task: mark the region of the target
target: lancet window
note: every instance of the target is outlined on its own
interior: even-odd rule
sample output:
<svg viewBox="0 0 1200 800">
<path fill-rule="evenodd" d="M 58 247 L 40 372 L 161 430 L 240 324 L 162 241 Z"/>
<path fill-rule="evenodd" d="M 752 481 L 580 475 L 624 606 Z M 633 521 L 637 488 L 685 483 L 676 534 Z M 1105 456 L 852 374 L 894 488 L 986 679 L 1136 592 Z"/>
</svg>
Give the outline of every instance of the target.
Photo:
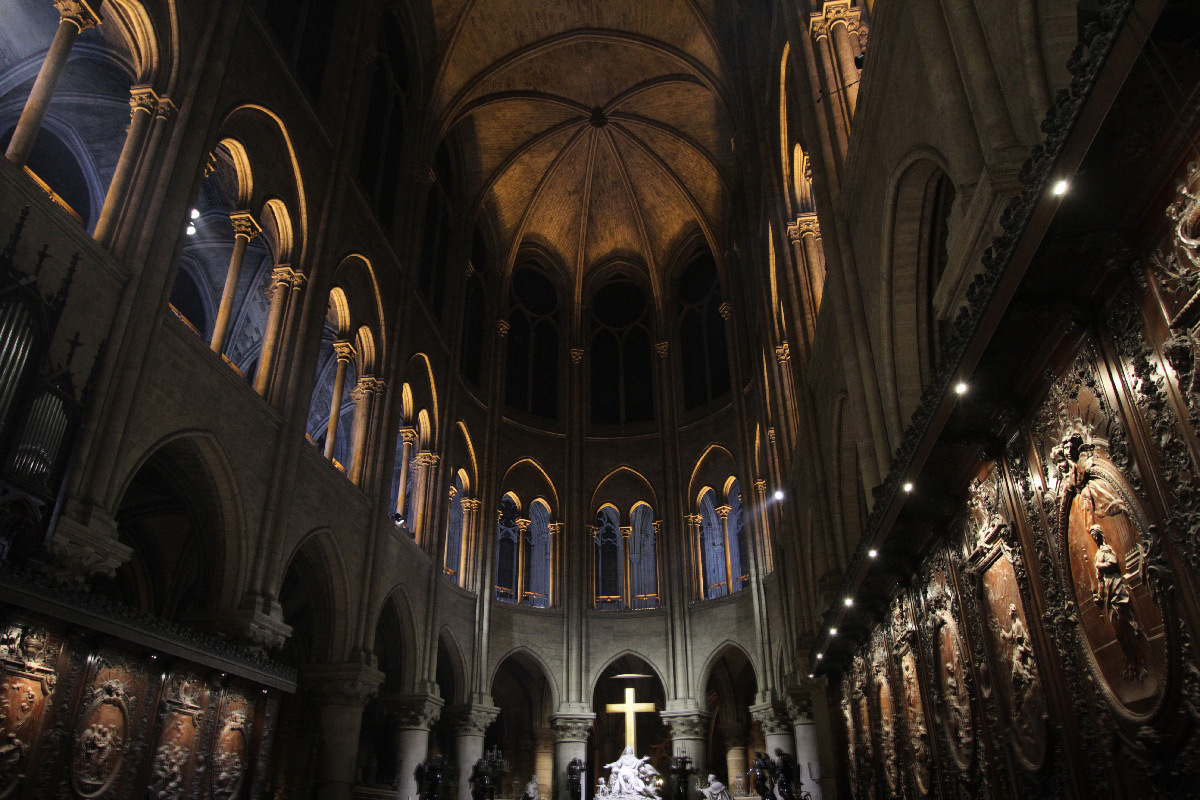
<svg viewBox="0 0 1200 800">
<path fill-rule="evenodd" d="M 444 143 L 437 153 L 433 184 L 428 195 L 418 274 L 418 284 L 433 316 L 441 318 L 444 308 L 446 281 L 453 238 L 452 201 L 452 166 L 449 152 Z"/>
<path fill-rule="evenodd" d="M 600 610 L 645 609 L 658 608 L 660 601 L 658 590 L 658 567 L 656 547 L 658 527 L 653 510 L 647 503 L 639 502 L 630 511 L 628 526 L 621 526 L 620 510 L 611 505 L 605 505 L 598 512 L 593 532 L 595 551 L 594 604 Z"/>
<path fill-rule="evenodd" d="M 500 601 L 547 609 L 553 602 L 553 539 L 554 525 L 550 520 L 550 507 L 540 498 L 531 502 L 528 518 L 521 518 L 521 509 L 514 497 L 508 493 L 501 502 L 497 527 L 497 560 L 495 598 Z"/>
<path fill-rule="evenodd" d="M 448 525 L 445 548 L 444 567 L 444 573 L 456 584 L 461 585 L 464 526 L 464 486 L 460 475 L 456 475 L 455 479 L 450 491 Z"/>
<path fill-rule="evenodd" d="M 725 302 L 721 292 L 716 265 L 711 253 L 706 250 L 683 271 L 678 285 L 677 296 L 678 328 L 684 404 L 687 410 L 697 408 L 728 393 L 731 385 L 725 321 L 722 315 Z"/>
<path fill-rule="evenodd" d="M 482 387 L 485 337 L 488 329 L 488 319 L 486 293 L 487 251 L 481 235 L 477 229 L 474 237 L 462 319 L 462 337 L 460 349 L 460 367 L 463 377 L 476 387 Z"/>
<path fill-rule="evenodd" d="M 650 305 L 642 288 L 628 279 L 616 277 L 596 292 L 591 302 L 591 345 L 590 349 L 591 417 L 593 424 L 619 424 L 652 420 L 654 415 L 653 362 L 651 354 Z"/>
<path fill-rule="evenodd" d="M 747 548 L 740 485 L 736 479 L 731 479 L 728 484 L 725 502 L 719 505 L 718 493 L 711 489 L 706 490 L 700 500 L 697 514 L 690 518 L 699 553 L 701 593 L 705 599 L 714 599 L 745 588 L 749 580 L 749 552 Z"/>
<path fill-rule="evenodd" d="M 505 397 L 508 405 L 529 414 L 550 419 L 557 419 L 558 403 L 559 340 L 559 306 L 557 290 L 546 276 L 533 267 L 523 266 L 513 273 L 508 323 Z"/>
<path fill-rule="evenodd" d="M 278 40 L 285 59 L 292 67 L 300 81 L 315 98 L 319 96 L 332 40 L 332 29 L 336 20 L 339 0 L 268 0 L 264 12 L 265 20 Z"/>
<path fill-rule="evenodd" d="M 359 180 L 384 229 L 389 231 L 393 228 L 404 141 L 407 128 L 407 94 L 408 66 L 403 33 L 392 14 L 385 11 L 383 18 L 383 34 L 380 39 L 372 80 L 359 164 Z"/>
</svg>

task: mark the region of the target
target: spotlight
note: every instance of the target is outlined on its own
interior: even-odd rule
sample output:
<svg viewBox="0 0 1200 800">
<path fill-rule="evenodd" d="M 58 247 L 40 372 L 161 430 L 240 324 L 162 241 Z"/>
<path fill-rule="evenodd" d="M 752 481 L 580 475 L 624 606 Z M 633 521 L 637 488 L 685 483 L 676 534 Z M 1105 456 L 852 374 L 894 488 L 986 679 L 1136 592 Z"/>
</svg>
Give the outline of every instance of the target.
<svg viewBox="0 0 1200 800">
<path fill-rule="evenodd" d="M 1060 179 L 1053 185 L 1052 190 L 1053 195 L 1058 196 L 1062 196 L 1066 194 L 1070 187 L 1070 182 L 1065 179 Z"/>
<path fill-rule="evenodd" d="M 816 676 L 812 673 L 811 672 L 808 676 L 809 679 L 812 679 Z"/>
<path fill-rule="evenodd" d="M 776 490 L 774 493 L 774 500 L 780 501 L 784 499 L 784 492 L 781 490 Z"/>
<path fill-rule="evenodd" d="M 907 493 L 911 493 L 914 487 L 911 482 L 906 482 L 903 486 L 903 491 Z"/>
<path fill-rule="evenodd" d="M 197 209 L 193 208 L 190 213 L 190 218 L 194 220 L 200 218 L 200 213 Z"/>
<path fill-rule="evenodd" d="M 872 558 L 873 559 L 877 557 L 879 552 L 875 549 L 870 549 L 868 552 L 868 557 Z"/>
<path fill-rule="evenodd" d="M 850 607 L 854 605 L 854 599 L 851 597 L 844 597 L 844 604 L 846 607 Z"/>
<path fill-rule="evenodd" d="M 832 626 L 829 630 L 829 635 L 832 636 L 836 636 L 837 634 L 837 628 Z"/>
<path fill-rule="evenodd" d="M 194 236 L 197 232 L 197 227 L 193 224 L 189 224 L 186 229 L 186 234 L 189 236 Z"/>
<path fill-rule="evenodd" d="M 968 385 L 964 382 L 959 382 L 955 387 L 955 392 L 959 395 L 964 395 L 968 389 Z"/>
<path fill-rule="evenodd" d="M 815 655 L 818 660 L 823 659 L 823 653 L 819 653 Z"/>
</svg>

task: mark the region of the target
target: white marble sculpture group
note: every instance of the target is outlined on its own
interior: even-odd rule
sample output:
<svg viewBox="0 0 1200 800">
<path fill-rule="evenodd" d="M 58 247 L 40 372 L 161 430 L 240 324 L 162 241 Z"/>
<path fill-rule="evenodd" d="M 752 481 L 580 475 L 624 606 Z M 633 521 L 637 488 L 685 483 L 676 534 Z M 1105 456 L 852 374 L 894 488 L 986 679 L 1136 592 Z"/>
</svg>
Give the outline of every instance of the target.
<svg viewBox="0 0 1200 800">
<path fill-rule="evenodd" d="M 657 770 L 649 764 L 649 757 L 637 757 L 632 746 L 626 746 L 618 760 L 604 766 L 610 771 L 608 780 L 600 776 L 594 797 L 608 800 L 660 800 L 661 777 Z"/>
</svg>

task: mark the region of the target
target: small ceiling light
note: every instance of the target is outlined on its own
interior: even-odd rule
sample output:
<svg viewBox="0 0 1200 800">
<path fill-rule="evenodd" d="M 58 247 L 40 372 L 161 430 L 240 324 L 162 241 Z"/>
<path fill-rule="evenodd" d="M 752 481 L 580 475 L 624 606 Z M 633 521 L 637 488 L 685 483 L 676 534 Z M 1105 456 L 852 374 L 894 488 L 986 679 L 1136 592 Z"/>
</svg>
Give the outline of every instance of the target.
<svg viewBox="0 0 1200 800">
<path fill-rule="evenodd" d="M 875 549 L 870 549 L 868 552 L 868 557 L 872 558 L 873 559 L 877 557 L 879 552 Z"/>
<path fill-rule="evenodd" d="M 903 491 L 907 493 L 911 493 L 914 487 L 911 482 L 906 482 L 903 486 Z"/>
<path fill-rule="evenodd" d="M 809 679 L 812 679 L 816 676 L 812 673 L 811 672 L 808 676 Z"/>
<path fill-rule="evenodd" d="M 823 653 L 819 653 L 815 655 L 818 660 L 823 659 Z"/>
<path fill-rule="evenodd" d="M 832 626 L 829 630 L 829 635 L 832 636 L 836 636 L 837 634 L 837 628 Z"/>
<path fill-rule="evenodd" d="M 402 514 L 398 513 L 394 513 L 392 519 L 394 524 L 398 527 L 404 526 L 405 519 Z"/>
<path fill-rule="evenodd" d="M 774 500 L 780 501 L 784 499 L 784 492 L 781 490 L 776 490 L 774 493 Z"/>
<path fill-rule="evenodd" d="M 851 597 L 844 597 L 844 605 L 847 607 L 851 607 L 854 603 L 854 599 Z"/>
<path fill-rule="evenodd" d="M 267 694 L 268 693 L 268 689 L 265 688 L 261 690 L 263 694 Z"/>
<path fill-rule="evenodd" d="M 197 232 L 197 227 L 193 224 L 189 224 L 186 229 L 186 234 L 189 236 L 194 236 Z"/>
<path fill-rule="evenodd" d="M 965 395 L 968 389 L 968 385 L 964 382 L 960 382 L 956 384 L 955 389 L 956 394 L 961 395 Z"/>
<path fill-rule="evenodd" d="M 190 218 L 194 220 L 200 218 L 200 213 L 197 209 L 193 208 L 190 213 Z"/>
<path fill-rule="evenodd" d="M 1061 179 L 1056 181 L 1052 188 L 1053 195 L 1058 196 L 1062 196 L 1066 194 L 1070 187 L 1070 182 L 1065 179 Z"/>
</svg>

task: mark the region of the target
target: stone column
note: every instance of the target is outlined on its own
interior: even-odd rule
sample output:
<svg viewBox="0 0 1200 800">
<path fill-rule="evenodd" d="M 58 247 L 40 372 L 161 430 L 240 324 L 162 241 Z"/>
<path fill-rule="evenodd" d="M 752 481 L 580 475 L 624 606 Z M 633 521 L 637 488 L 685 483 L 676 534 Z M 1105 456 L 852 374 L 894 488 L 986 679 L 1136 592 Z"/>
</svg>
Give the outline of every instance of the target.
<svg viewBox="0 0 1200 800">
<path fill-rule="evenodd" d="M 383 673 L 368 666 L 354 663 L 319 665 L 306 668 L 301 678 L 303 688 L 315 698 L 317 716 L 320 726 L 321 742 L 316 769 L 319 787 L 317 794 L 324 800 L 350 800 L 356 781 L 356 765 L 363 710 L 369 698 L 377 692 L 384 679 Z"/>
<path fill-rule="evenodd" d="M 672 737 L 672 754 L 688 756 L 692 759 L 692 765 L 701 774 L 706 774 L 706 744 L 708 736 L 708 726 L 712 716 L 706 712 L 686 711 L 660 711 L 660 716 L 669 729 Z"/>
<path fill-rule="evenodd" d="M 118 217 L 114 222 L 113 232 L 109 246 L 112 251 L 121 251 L 129 245 L 138 226 L 134 224 L 125 224 L 127 220 L 140 220 L 138 216 L 145 195 L 151 183 L 151 177 L 156 175 L 156 160 L 164 133 L 170 126 L 178 111 L 171 99 L 163 96 L 157 104 L 147 141 L 135 170 L 127 198 L 122 207 L 114 210 Z"/>
<path fill-rule="evenodd" d="M 557 784 L 555 780 L 554 759 L 555 753 L 553 732 L 548 728 L 540 728 L 535 731 L 534 740 L 535 753 L 534 764 L 534 773 L 538 775 L 539 781 L 539 795 L 543 798 L 552 798 Z"/>
<path fill-rule="evenodd" d="M 429 479 L 431 473 L 438 463 L 439 456 L 429 451 L 422 451 L 416 456 L 415 463 L 417 468 L 416 475 L 412 477 L 416 482 L 414 494 L 414 508 L 408 510 L 410 517 L 410 530 L 419 543 L 423 543 L 424 519 L 426 515 L 426 496 Z"/>
<path fill-rule="evenodd" d="M 823 9 L 832 41 L 832 50 L 837 63 L 837 69 L 840 79 L 840 87 L 845 96 L 845 101 L 851 116 L 855 113 L 858 90 L 859 71 L 854 62 L 854 58 L 862 52 L 858 34 L 860 25 L 858 9 L 850 7 L 849 0 L 836 0 L 832 2 L 826 2 Z"/>
<path fill-rule="evenodd" d="M 272 271 L 271 282 L 266 292 L 270 304 L 260 359 L 254 383 L 255 390 L 266 398 L 271 382 L 271 376 L 277 355 L 283 317 L 286 306 L 290 298 L 292 287 L 295 282 L 304 280 L 304 276 L 297 273 L 286 265 L 279 265 Z"/>
<path fill-rule="evenodd" d="M 409 478 L 409 468 L 412 455 L 412 448 L 417 441 L 418 437 L 417 431 L 410 427 L 400 428 L 399 433 L 402 439 L 402 450 L 400 458 L 401 467 L 396 508 L 396 514 L 403 518 L 407 511 L 405 504 L 407 492 L 407 485 Z"/>
<path fill-rule="evenodd" d="M 463 517 L 462 526 L 462 538 L 459 563 L 457 567 L 459 585 L 464 588 L 471 589 L 474 585 L 475 576 L 472 568 L 473 560 L 470 556 L 477 546 L 477 524 L 481 502 L 478 498 L 462 497 L 461 504 Z"/>
<path fill-rule="evenodd" d="M 554 763 L 552 782 L 560 800 L 568 800 L 567 767 L 573 759 L 579 758 L 588 766 L 583 778 L 584 795 L 587 796 L 589 787 L 595 783 L 595 766 L 587 763 L 588 759 L 587 744 L 595 715 L 591 713 L 574 713 L 572 714 L 557 714 L 551 717 L 551 726 L 555 736 Z"/>
<path fill-rule="evenodd" d="M 60 13 L 59 25 L 24 107 L 6 152 L 6 157 L 19 168 L 25 166 L 74 43 L 82 31 L 100 24 L 102 20 L 85 0 L 53 0 Z"/>
<path fill-rule="evenodd" d="M 795 741 L 798 778 L 802 783 L 803 790 L 809 793 L 813 800 L 822 800 L 822 794 L 820 782 L 821 771 L 815 722 L 812 713 L 812 701 L 807 692 L 796 692 L 789 697 L 787 705 L 788 713 L 792 721 Z"/>
<path fill-rule="evenodd" d="M 225 346 L 229 323 L 232 316 L 233 303 L 240 277 L 246 249 L 249 241 L 261 232 L 261 228 L 248 211 L 235 211 L 231 215 L 235 236 L 234 245 L 215 322 L 210 346 L 215 353 L 221 354 Z"/>
<path fill-rule="evenodd" d="M 455 760 L 458 771 L 458 800 L 472 800 L 470 778 L 475 764 L 482 757 L 484 750 L 484 738 L 486 730 L 496 720 L 501 710 L 497 707 L 478 704 L 469 704 L 453 709 L 453 728 L 455 740 Z"/>
<path fill-rule="evenodd" d="M 767 754 L 774 758 L 776 748 L 791 755 L 795 755 L 795 747 L 791 723 L 784 708 L 781 705 L 771 702 L 750 707 L 751 716 L 760 726 L 764 736 Z"/>
<path fill-rule="evenodd" d="M 352 434 L 351 463 L 347 474 L 351 481 L 357 485 L 361 483 L 364 470 L 367 437 L 373 402 L 377 394 L 381 394 L 387 386 L 385 382 L 368 375 L 360 377 L 357 384 L 351 393 L 355 405 L 354 428 Z"/>
<path fill-rule="evenodd" d="M 331 404 L 331 409 L 327 427 L 324 456 L 332 460 L 343 399 L 347 366 L 350 362 L 355 351 L 349 341 L 338 340 L 332 343 L 337 361 Z"/>
<path fill-rule="evenodd" d="M 724 544 L 724 551 L 726 571 L 726 580 L 727 594 L 732 594 L 735 590 L 735 577 L 733 573 L 731 551 L 731 544 L 729 534 L 729 515 L 732 509 L 727 504 L 714 508 L 720 519 L 721 525 L 722 536 Z"/>
<path fill-rule="evenodd" d="M 686 545 L 696 573 L 698 591 L 696 599 L 707 599 L 707 594 L 703 549 L 700 544 L 700 533 L 703 520 L 702 516 L 698 514 L 686 514 L 684 518 L 687 541 Z"/>
<path fill-rule="evenodd" d="M 745 778 L 748 768 L 748 741 L 745 735 L 726 733 L 725 737 L 726 745 L 726 764 L 729 790 L 732 794 L 738 776 Z"/>
<path fill-rule="evenodd" d="M 139 156 L 143 150 L 154 115 L 159 103 L 158 95 L 148 86 L 136 86 L 131 89 L 130 105 L 131 121 L 121 153 L 93 234 L 95 239 L 102 244 L 108 245 L 128 194 Z"/>
<path fill-rule="evenodd" d="M 440 716 L 444 701 L 434 696 L 423 694 L 389 695 L 381 699 L 392 715 L 397 745 L 397 763 L 398 789 L 395 797 L 399 800 L 406 800 L 419 794 L 415 776 L 415 769 L 427 757 L 430 731 Z"/>
</svg>

